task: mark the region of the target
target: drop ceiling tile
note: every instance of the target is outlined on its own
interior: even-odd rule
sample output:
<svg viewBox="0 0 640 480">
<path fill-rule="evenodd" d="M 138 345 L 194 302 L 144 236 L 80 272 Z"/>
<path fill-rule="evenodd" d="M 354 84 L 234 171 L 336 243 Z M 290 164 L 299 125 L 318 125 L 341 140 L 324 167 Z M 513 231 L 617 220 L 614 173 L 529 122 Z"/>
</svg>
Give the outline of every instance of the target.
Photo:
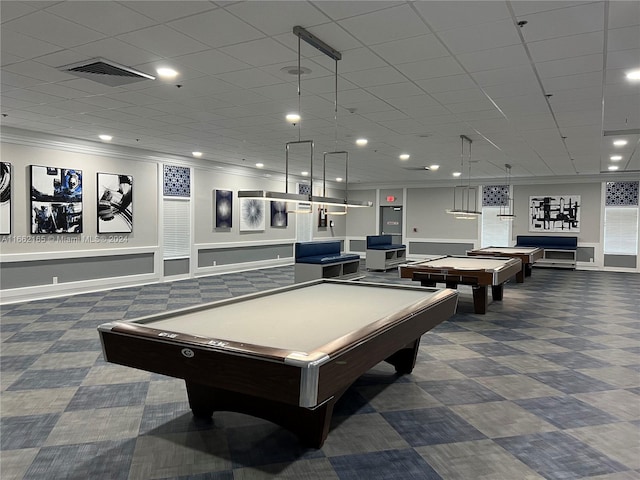
<svg viewBox="0 0 640 480">
<path fill-rule="evenodd" d="M 75 77 L 70 74 L 42 64 L 35 61 L 28 60 L 7 66 L 3 70 L 3 72 L 9 72 L 33 78 L 33 79 L 40 80 L 38 83 L 54 82 L 68 80 L 69 80 Z"/>
<path fill-rule="evenodd" d="M 435 35 L 421 35 L 414 37 L 384 43 L 371 46 L 371 50 L 375 52 L 388 62 L 393 64 L 410 62 L 448 56 L 448 52 L 436 37 Z"/>
<path fill-rule="evenodd" d="M 207 45 L 199 42 L 190 37 L 164 25 L 159 25 L 120 35 L 118 39 L 135 46 L 149 51 L 163 57 L 172 57 L 205 50 L 208 49 Z"/>
<path fill-rule="evenodd" d="M 296 64 L 297 60 L 297 53 L 269 38 L 261 39 L 221 48 L 220 51 L 247 64 L 254 66 L 262 66 L 285 62 Z"/>
<path fill-rule="evenodd" d="M 5 89 L 4 91 L 5 86 L 20 88 L 27 88 L 31 86 L 37 85 L 41 83 L 40 81 L 33 78 L 13 73 L 6 69 L 3 69 L 1 79 L 2 79 L 3 93 L 4 95 Z"/>
<path fill-rule="evenodd" d="M 567 89 L 572 89 L 598 86 L 602 84 L 602 72 L 589 72 L 589 73 L 570 75 L 559 77 L 547 78 L 543 80 L 544 90 L 549 93 L 552 93 Z"/>
<path fill-rule="evenodd" d="M 482 87 L 485 93 L 491 98 L 495 100 L 502 98 L 515 96 L 528 95 L 533 95 L 541 93 L 541 88 L 535 78 L 530 78 L 525 81 L 519 82 L 502 83 L 502 84 L 486 86 Z"/>
<path fill-rule="evenodd" d="M 2 18 L 2 22 L 6 22 L 34 12 L 38 7 L 30 4 L 34 2 L 3 1 L 0 5 L 0 13 Z"/>
<path fill-rule="evenodd" d="M 640 57 L 640 48 L 635 49 L 614 51 L 607 54 L 607 62 L 606 69 L 624 69 L 631 65 L 638 63 L 637 61 Z"/>
<path fill-rule="evenodd" d="M 5 66 L 15 63 L 16 63 L 27 60 L 25 58 L 14 55 L 9 53 L 4 52 L 0 52 L 0 65 L 4 67 Z"/>
<path fill-rule="evenodd" d="M 510 13 L 505 3 L 498 2 L 459 1 L 452 3 L 445 1 L 430 1 L 428 2 L 415 2 L 414 4 L 417 11 L 421 13 L 431 27 L 437 32 L 445 30 L 471 26 L 480 24 L 493 22 L 497 20 L 510 18 Z"/>
<path fill-rule="evenodd" d="M 59 63 L 54 66 L 61 66 L 98 57 L 107 59 L 125 66 L 132 67 L 163 59 L 163 58 L 147 50 L 141 49 L 129 44 L 115 38 L 108 38 L 76 47 L 72 50 L 75 54 L 82 57 L 80 60 L 71 61 L 63 63 Z M 156 74 L 152 72 L 143 72 L 150 74 Z M 37 61 L 42 61 L 39 57 Z"/>
<path fill-rule="evenodd" d="M 398 82 L 400 83 L 390 84 L 380 86 L 368 87 L 367 90 L 378 98 L 385 99 L 389 99 L 401 97 L 405 97 L 419 95 L 424 93 L 421 89 L 414 84 L 409 82 Z"/>
<path fill-rule="evenodd" d="M 335 20 L 361 15 L 376 11 L 387 9 L 401 4 L 405 2 L 396 1 L 392 1 L 362 0 L 364 1 L 350 2 L 322 1 L 313 2 L 317 7 L 330 17 Z"/>
<path fill-rule="evenodd" d="M 407 63 L 396 65 L 396 68 L 410 79 L 415 81 L 419 80 L 450 76 L 464 73 L 464 71 L 453 57 L 442 57 L 423 61 Z"/>
<path fill-rule="evenodd" d="M 207 49 L 199 52 L 179 56 L 175 60 L 178 65 L 184 65 L 191 69 L 210 75 L 215 75 L 249 69 L 249 65 L 218 50 Z"/>
<path fill-rule="evenodd" d="M 338 23 L 354 36 L 367 45 L 372 45 L 411 37 L 429 33 L 428 29 L 411 8 L 409 5 L 401 5 L 381 11 L 361 15 L 341 20 Z M 402 28 L 389 28 L 389 25 L 402 25 Z"/>
<path fill-rule="evenodd" d="M 357 48 L 344 51 L 342 58 L 338 63 L 338 70 L 339 74 L 371 69 L 389 65 L 385 61 L 367 48 Z"/>
<path fill-rule="evenodd" d="M 193 15 L 202 12 L 215 9 L 216 7 L 213 3 L 199 0 L 195 1 L 181 0 L 177 2 L 162 0 L 156 1 L 148 0 L 142 1 L 137 0 L 133 1 L 128 1 L 118 2 L 142 14 L 159 22 L 165 22 Z"/>
<path fill-rule="evenodd" d="M 540 62 L 586 55 L 603 53 L 604 37 L 603 31 L 545 40 L 527 43 L 534 62 Z"/>
<path fill-rule="evenodd" d="M 608 25 L 610 29 L 631 26 L 636 26 L 640 25 L 640 3 L 636 1 L 622 1 L 618 2 L 610 2 L 609 5 Z"/>
<path fill-rule="evenodd" d="M 609 52 L 618 50 L 637 49 L 640 44 L 640 29 L 636 25 L 631 27 L 627 27 L 609 30 L 607 48 Z"/>
<path fill-rule="evenodd" d="M 511 45 L 511 46 L 495 48 L 494 49 L 478 51 L 471 53 L 460 54 L 456 56 L 465 69 L 470 72 L 474 72 L 525 65 L 529 64 L 530 62 L 524 47 L 521 45 Z"/>
<path fill-rule="evenodd" d="M 488 111 L 492 112 L 495 110 L 495 106 L 487 99 L 479 101 L 467 102 L 463 102 L 451 104 L 446 105 L 446 108 L 451 112 L 455 114 L 468 114 L 474 112 Z"/>
<path fill-rule="evenodd" d="M 227 6 L 226 10 L 230 12 L 244 21 L 248 24 L 270 36 L 291 32 L 294 25 L 300 25 L 306 28 L 328 22 L 330 19 L 311 5 L 305 2 L 277 1 L 271 1 L 267 2 L 257 2 L 253 3 L 241 2 Z"/>
<path fill-rule="evenodd" d="M 436 93 L 432 93 L 431 96 L 439 102 L 446 105 L 457 103 L 482 101 L 486 100 L 486 97 L 480 88 L 475 87 L 470 89 Z"/>
<path fill-rule="evenodd" d="M 439 36 L 444 43 L 455 55 L 465 53 L 479 51 L 520 44 L 517 28 L 510 19 L 495 22 L 452 29 L 440 32 Z"/>
<path fill-rule="evenodd" d="M 280 79 L 276 77 L 258 69 L 246 70 L 226 73 L 218 74 L 219 79 L 242 88 L 253 88 L 282 83 Z"/>
<path fill-rule="evenodd" d="M 471 77 L 465 73 L 460 75 L 456 75 L 416 81 L 416 83 L 428 93 L 446 92 L 450 91 L 467 89 L 475 87 L 476 85 Z"/>
<path fill-rule="evenodd" d="M 509 83 L 528 82 L 533 78 L 535 78 L 533 68 L 529 65 L 525 65 L 521 66 L 478 72 L 472 74 L 473 79 L 481 86 L 499 85 Z"/>
<path fill-rule="evenodd" d="M 99 95 L 100 94 L 111 94 L 120 91 L 124 91 L 124 89 L 117 87 L 112 87 L 98 83 L 88 79 L 82 78 L 76 78 L 64 82 L 64 85 L 70 88 L 74 88 L 87 93 Z"/>
<path fill-rule="evenodd" d="M 604 2 L 593 2 L 595 3 L 586 4 L 565 8 L 555 9 L 551 11 L 528 15 L 526 19 L 529 23 L 522 28 L 523 36 L 527 42 L 587 33 L 604 30 Z"/>
<path fill-rule="evenodd" d="M 603 67 L 603 55 L 599 54 L 594 54 L 565 59 L 536 63 L 536 68 L 541 78 L 548 78 L 569 75 L 593 72 L 602 71 Z"/>
<path fill-rule="evenodd" d="M 5 28 L 3 23 L 3 26 L 0 30 L 0 43 L 2 50 L 2 55 L 9 54 L 17 56 L 23 59 L 31 59 L 56 52 L 61 50 L 61 47 L 52 43 L 36 39 L 16 31 Z"/>
<path fill-rule="evenodd" d="M 60 46 L 68 48 L 97 40 L 104 37 L 104 35 L 76 23 L 71 22 L 41 10 L 2 24 L 2 30 L 7 29 L 16 32 Z"/>
<path fill-rule="evenodd" d="M 224 10 L 220 9 L 214 11 L 201 13 L 201 14 L 170 22 L 166 25 L 196 40 L 212 47 L 217 47 L 250 41 L 265 37 L 263 33 Z"/>
<path fill-rule="evenodd" d="M 97 31 L 106 35 L 112 36 L 150 26 L 157 23 L 153 20 L 131 9 L 117 3 L 103 2 L 59 2 L 54 5 L 46 9 L 46 11 L 67 20 L 84 26 Z"/>
<path fill-rule="evenodd" d="M 347 73 L 343 75 L 344 78 L 358 86 L 363 87 L 369 87 L 403 82 L 407 79 L 400 73 L 392 67 L 382 67 L 373 69 Z"/>
<path fill-rule="evenodd" d="M 555 0 L 551 2 L 547 0 L 526 0 L 526 1 L 513 2 L 512 6 L 516 15 L 520 17 L 527 15 L 570 7 L 593 2 L 589 1 L 575 1 Z"/>
<path fill-rule="evenodd" d="M 59 82 L 60 83 L 37 84 L 39 85 L 31 86 L 29 90 L 56 96 L 58 97 L 70 99 L 73 98 L 79 98 L 86 97 L 88 94 L 84 92 L 65 86 L 65 82 Z"/>
</svg>

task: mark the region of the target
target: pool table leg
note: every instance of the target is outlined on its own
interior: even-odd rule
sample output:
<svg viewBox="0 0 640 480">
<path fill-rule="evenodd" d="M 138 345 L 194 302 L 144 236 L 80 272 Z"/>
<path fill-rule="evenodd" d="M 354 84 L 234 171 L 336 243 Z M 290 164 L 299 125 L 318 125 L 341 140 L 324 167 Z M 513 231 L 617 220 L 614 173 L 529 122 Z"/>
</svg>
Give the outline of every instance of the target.
<svg viewBox="0 0 640 480">
<path fill-rule="evenodd" d="M 279 425 L 297 435 L 303 444 L 315 448 L 321 448 L 328 434 L 335 404 L 346 390 L 345 388 L 323 403 L 312 409 L 287 404 L 246 394 L 235 392 L 195 383 L 185 380 L 190 406 L 194 415 L 199 418 L 210 418 L 214 411 L 231 411 L 246 414 L 264 419 Z"/>
<path fill-rule="evenodd" d="M 485 314 L 487 309 L 487 285 L 475 285 L 472 286 L 474 306 L 474 313 L 479 314 Z"/>
<path fill-rule="evenodd" d="M 526 277 L 530 277 L 532 274 L 532 264 L 528 263 L 524 264 L 525 274 Z"/>
<path fill-rule="evenodd" d="M 524 283 L 525 273 L 525 266 L 523 266 L 521 270 L 516 274 L 516 282 L 519 283 Z"/>
<path fill-rule="evenodd" d="M 394 366 L 398 374 L 410 374 L 415 366 L 420 342 L 420 338 L 419 338 L 412 342 L 385 359 L 386 362 Z"/>
<path fill-rule="evenodd" d="M 503 298 L 504 283 L 500 285 L 498 285 L 492 286 L 492 297 L 494 301 L 501 301 Z"/>
</svg>

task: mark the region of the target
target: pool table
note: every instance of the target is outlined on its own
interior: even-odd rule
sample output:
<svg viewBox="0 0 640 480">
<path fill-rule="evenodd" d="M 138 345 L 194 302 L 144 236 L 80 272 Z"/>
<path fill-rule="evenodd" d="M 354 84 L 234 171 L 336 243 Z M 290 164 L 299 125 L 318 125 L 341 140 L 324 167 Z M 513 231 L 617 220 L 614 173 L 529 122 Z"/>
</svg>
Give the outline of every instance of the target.
<svg viewBox="0 0 640 480">
<path fill-rule="evenodd" d="M 456 290 L 321 279 L 290 286 L 126 321 L 115 321 L 98 326 L 105 359 L 109 362 L 184 379 L 191 409 L 195 417 L 211 418 L 214 411 L 234 411 L 263 418 L 291 430 L 307 445 L 320 448 L 327 437 L 335 403 L 355 380 L 379 362 L 388 361 L 401 374 L 411 372 L 415 364 L 421 335 L 454 315 L 457 304 Z"/>
<path fill-rule="evenodd" d="M 474 307 L 474 312 L 478 314 L 485 314 L 487 309 L 487 287 L 491 286 L 493 301 L 499 301 L 503 299 L 503 284 L 520 271 L 522 262 L 519 258 L 486 257 L 474 256 L 458 256 L 452 255 L 433 258 L 427 260 L 409 263 L 399 266 L 399 273 L 401 278 L 407 278 L 420 282 L 424 286 L 434 286 L 438 283 L 445 283 L 448 288 L 456 288 L 460 284 L 472 286 Z"/>
<path fill-rule="evenodd" d="M 543 257 L 544 251 L 542 248 L 536 247 L 492 247 L 494 246 L 472 250 L 467 252 L 467 255 L 474 256 L 487 256 L 504 257 L 519 258 L 522 262 L 522 269 L 516 276 L 517 283 L 523 283 L 526 276 L 531 276 L 532 266 L 535 262 Z"/>
</svg>

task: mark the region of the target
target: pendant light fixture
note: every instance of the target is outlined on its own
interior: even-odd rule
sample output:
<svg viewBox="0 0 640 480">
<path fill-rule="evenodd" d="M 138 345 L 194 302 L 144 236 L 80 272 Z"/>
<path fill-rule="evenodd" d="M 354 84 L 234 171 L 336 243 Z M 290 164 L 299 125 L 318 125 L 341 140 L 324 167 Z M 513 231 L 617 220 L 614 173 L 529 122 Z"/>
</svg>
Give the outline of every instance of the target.
<svg viewBox="0 0 640 480">
<path fill-rule="evenodd" d="M 497 216 L 502 220 L 509 221 L 515 219 L 515 216 L 513 206 L 513 199 L 511 196 L 511 164 L 505 164 L 505 173 L 506 187 L 507 191 L 506 198 L 500 206 L 500 210 Z"/>
<path fill-rule="evenodd" d="M 337 62 L 342 58 L 341 53 L 319 39 L 300 26 L 295 26 L 292 31 L 298 38 L 298 66 L 297 70 L 298 80 L 298 141 L 286 143 L 285 168 L 285 192 L 276 192 L 260 190 L 244 191 L 238 191 L 238 198 L 253 198 L 286 201 L 288 202 L 309 203 L 325 205 L 337 205 L 345 207 L 345 214 L 347 206 L 356 207 L 367 207 L 372 206 L 372 202 L 351 202 L 346 198 L 333 198 L 325 196 L 326 174 L 326 162 L 323 162 L 323 179 L 322 196 L 313 196 L 313 168 L 314 144 L 313 140 L 301 140 L 301 111 L 300 107 L 301 87 L 301 67 L 300 63 L 301 53 L 301 39 L 334 60 L 336 65 L 335 74 L 336 93 L 335 116 L 337 123 Z M 288 193 L 289 167 L 289 152 L 290 146 L 296 144 L 308 144 L 310 148 L 310 195 L 292 193 Z M 335 154 L 347 152 L 325 152 L 325 160 L 327 154 Z M 348 153 L 345 165 L 348 169 Z M 345 183 L 347 178 L 345 173 Z"/>
<path fill-rule="evenodd" d="M 454 215 L 456 219 L 475 219 L 483 213 L 477 210 L 477 187 L 471 187 L 471 148 L 472 140 L 468 137 L 464 135 L 460 135 L 461 141 L 461 173 L 464 169 L 464 150 L 465 141 L 468 142 L 468 181 L 467 185 L 463 185 L 462 175 L 461 178 L 461 185 L 454 187 L 454 195 L 453 208 L 445 211 L 448 213 Z"/>
</svg>

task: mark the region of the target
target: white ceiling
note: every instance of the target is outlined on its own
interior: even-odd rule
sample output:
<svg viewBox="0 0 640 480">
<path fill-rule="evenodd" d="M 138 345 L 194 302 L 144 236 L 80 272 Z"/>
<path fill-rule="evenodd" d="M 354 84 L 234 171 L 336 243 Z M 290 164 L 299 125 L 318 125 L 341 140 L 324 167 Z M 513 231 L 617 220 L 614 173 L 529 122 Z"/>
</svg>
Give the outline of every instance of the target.
<svg viewBox="0 0 640 480">
<path fill-rule="evenodd" d="M 624 77 L 627 71 L 640 68 L 640 2 L 636 1 L 252 1 L 1 1 L 2 126 L 94 141 L 100 133 L 113 135 L 112 143 L 184 156 L 197 149 L 210 161 L 252 167 L 257 161 L 265 164 L 265 171 L 284 172 L 286 142 L 314 140 L 314 171 L 322 173 L 323 152 L 349 151 L 348 181 L 360 185 L 405 185 L 445 181 L 470 158 L 472 179 L 504 179 L 510 163 L 512 179 L 594 176 L 607 171 L 613 153 L 624 157 L 616 163 L 629 177 L 637 178 L 640 170 L 640 82 L 631 83 Z M 180 72 L 174 80 L 147 80 L 114 88 L 60 71 L 58 67 L 98 57 L 156 76 L 155 68 L 168 65 Z M 338 103 L 336 115 L 335 61 L 293 35 L 297 24 L 343 54 L 337 65 Z M 290 175 L 310 166 L 309 143 L 290 148 Z M 327 181 L 344 174 L 344 155 L 327 157 Z M 298 94 L 298 77 L 282 70 L 297 65 L 298 57 L 311 74 L 302 75 Z M 285 115 L 299 108 L 302 120 L 296 127 L 285 122 Z M 432 163 L 441 165 L 437 172 L 416 170 Z M 625 147 L 612 147 L 614 137 L 629 140 Z M 366 148 L 354 145 L 358 137 L 370 139 Z M 472 138 L 471 153 L 459 135 Z M 397 158 L 402 152 L 412 155 L 406 162 Z"/>
</svg>

